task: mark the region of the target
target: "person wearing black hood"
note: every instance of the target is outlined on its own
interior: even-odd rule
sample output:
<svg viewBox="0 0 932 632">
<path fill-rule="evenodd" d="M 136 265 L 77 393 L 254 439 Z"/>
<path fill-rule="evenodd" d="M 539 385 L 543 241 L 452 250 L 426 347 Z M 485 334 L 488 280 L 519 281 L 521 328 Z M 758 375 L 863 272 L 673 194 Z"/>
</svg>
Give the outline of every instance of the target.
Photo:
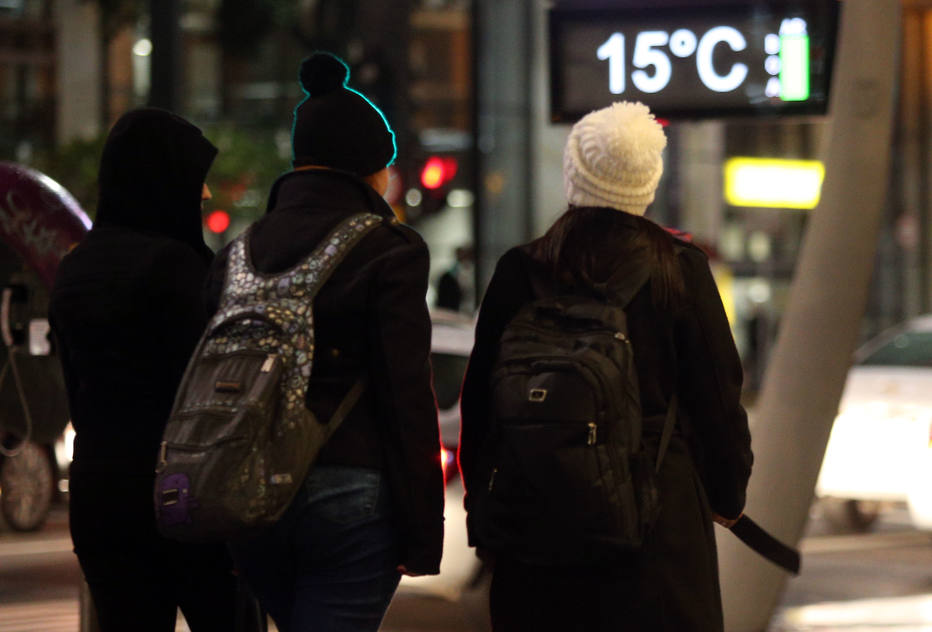
<svg viewBox="0 0 932 632">
<path fill-rule="evenodd" d="M 157 533 L 152 498 L 157 451 L 177 386 L 207 320 L 200 291 L 213 254 L 202 239 L 201 202 L 210 195 L 204 180 L 217 151 L 196 126 L 167 111 L 144 107 L 121 116 L 108 135 L 99 166 L 99 202 L 95 225 L 59 266 L 50 301 L 49 319 L 60 351 L 71 416 L 76 433 L 70 477 L 70 527 L 76 555 L 89 586 L 102 632 L 134 630 L 173 631 L 179 606 L 193 632 L 234 630 L 236 582 L 224 544 L 192 545 L 166 540 Z"/>
<path fill-rule="evenodd" d="M 365 97 L 347 86 L 350 72 L 342 60 L 328 53 L 316 53 L 302 63 L 300 77 L 306 97 L 295 109 L 293 134 L 294 170 L 280 177 L 271 190 L 266 215 L 248 229 L 247 261 L 262 274 L 282 273 L 302 261 L 337 224 L 363 211 L 383 220 L 358 242 L 323 285 L 313 302 L 315 348 L 305 404 L 319 420 L 327 421 L 361 374 L 369 379 L 363 394 L 321 451 L 302 488 L 280 520 L 257 538 L 233 544 L 233 555 L 248 584 L 283 632 L 310 630 L 376 631 L 402 574 L 438 574 L 443 535 L 443 481 L 438 424 L 429 363 L 431 328 L 426 302 L 429 262 L 427 246 L 415 231 L 398 223 L 383 196 L 389 181 L 388 168 L 396 156 L 394 135 L 381 112 Z M 216 311 L 223 290 L 230 247 L 219 252 L 208 279 L 208 312 Z"/>
</svg>

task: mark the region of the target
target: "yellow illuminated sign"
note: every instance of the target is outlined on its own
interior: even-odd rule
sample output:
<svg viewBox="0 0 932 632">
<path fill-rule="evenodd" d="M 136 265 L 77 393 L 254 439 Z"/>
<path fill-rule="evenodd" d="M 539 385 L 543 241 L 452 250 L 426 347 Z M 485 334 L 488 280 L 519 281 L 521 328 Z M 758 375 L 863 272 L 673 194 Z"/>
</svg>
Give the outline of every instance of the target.
<svg viewBox="0 0 932 632">
<path fill-rule="evenodd" d="M 724 166 L 724 186 L 726 202 L 734 206 L 806 209 L 813 209 L 819 202 L 821 187 L 824 177 L 824 165 L 819 161 L 737 157 L 727 160 Z"/>
</svg>

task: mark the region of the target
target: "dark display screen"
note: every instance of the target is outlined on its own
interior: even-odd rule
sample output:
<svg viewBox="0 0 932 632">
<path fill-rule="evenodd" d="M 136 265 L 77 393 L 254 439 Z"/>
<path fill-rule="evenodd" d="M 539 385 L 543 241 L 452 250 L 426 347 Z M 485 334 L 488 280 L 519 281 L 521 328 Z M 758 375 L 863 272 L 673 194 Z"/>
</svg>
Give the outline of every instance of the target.
<svg viewBox="0 0 932 632">
<path fill-rule="evenodd" d="M 552 9 L 549 14 L 551 112 L 554 122 L 571 122 L 618 99 L 644 101 L 658 117 L 695 118 L 826 113 L 839 4 L 838 0 L 804 1 L 751 2 L 726 7 L 693 5 L 686 8 Z"/>
</svg>

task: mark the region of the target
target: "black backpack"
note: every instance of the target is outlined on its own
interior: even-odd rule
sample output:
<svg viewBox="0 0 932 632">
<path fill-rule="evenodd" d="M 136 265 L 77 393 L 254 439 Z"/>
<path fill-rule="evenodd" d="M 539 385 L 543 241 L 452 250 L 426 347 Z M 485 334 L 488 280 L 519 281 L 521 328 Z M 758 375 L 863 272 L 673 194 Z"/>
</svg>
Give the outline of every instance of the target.
<svg viewBox="0 0 932 632">
<path fill-rule="evenodd" d="M 312 300 L 343 257 L 363 236 L 383 222 L 378 215 L 363 213 L 341 222 L 304 260 L 282 274 L 264 274 L 251 268 L 247 233 L 232 242 L 220 307 L 209 323 L 185 371 L 163 437 L 156 472 L 154 498 L 158 528 L 162 534 L 175 539 L 193 541 L 248 536 L 278 520 L 292 500 L 319 451 L 361 395 L 365 381 L 360 377 L 329 420 L 321 423 L 306 406 L 306 389 L 312 366 L 314 343 Z"/>
<path fill-rule="evenodd" d="M 491 379 L 492 427 L 485 450 L 488 488 L 477 490 L 471 509 L 480 546 L 534 565 L 607 564 L 641 547 L 660 509 L 654 475 L 659 468 L 675 422 L 676 397 L 670 403 L 656 459 L 651 458 L 642 443 L 642 421 L 638 382 L 624 308 L 649 278 L 647 266 L 642 271 L 598 288 L 602 297 L 593 294 L 559 293 L 535 287 L 538 299 L 523 307 L 504 329 Z"/>
</svg>

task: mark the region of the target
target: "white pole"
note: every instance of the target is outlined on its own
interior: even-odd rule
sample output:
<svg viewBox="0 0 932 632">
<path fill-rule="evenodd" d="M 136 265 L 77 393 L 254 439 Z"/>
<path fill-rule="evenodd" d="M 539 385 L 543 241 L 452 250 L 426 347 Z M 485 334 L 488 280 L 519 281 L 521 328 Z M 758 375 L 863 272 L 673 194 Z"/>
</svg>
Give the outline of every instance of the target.
<svg viewBox="0 0 932 632">
<path fill-rule="evenodd" d="M 888 180 L 893 104 L 897 85 L 901 0 L 846 0 L 841 3 L 841 22 L 831 92 L 831 116 L 827 138 L 826 173 L 820 205 L 812 213 L 777 341 L 767 371 L 751 433 L 756 459 L 748 493 L 747 513 L 784 542 L 797 545 L 803 533 L 816 482 L 866 304 Z M 726 629 L 732 632 L 757 632 L 765 630 L 788 576 L 717 527 Z"/>
</svg>

